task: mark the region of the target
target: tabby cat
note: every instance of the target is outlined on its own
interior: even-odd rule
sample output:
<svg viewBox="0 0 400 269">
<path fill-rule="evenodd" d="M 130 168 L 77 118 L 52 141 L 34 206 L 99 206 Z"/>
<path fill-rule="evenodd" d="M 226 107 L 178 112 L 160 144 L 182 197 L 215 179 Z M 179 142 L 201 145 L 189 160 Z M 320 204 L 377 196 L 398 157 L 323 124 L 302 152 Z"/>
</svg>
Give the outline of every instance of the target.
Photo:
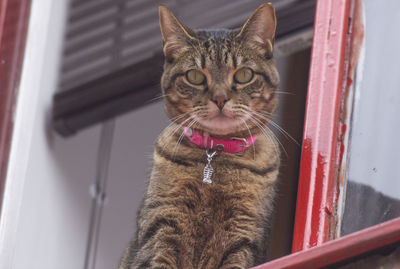
<svg viewBox="0 0 400 269">
<path fill-rule="evenodd" d="M 159 7 L 159 13 L 165 59 L 164 70 L 161 81 L 166 113 L 173 122 L 161 134 L 155 146 L 153 166 L 147 191 L 138 214 L 136 236 L 123 255 L 120 269 L 137 268 L 247 268 L 266 261 L 266 248 L 276 181 L 280 162 L 279 151 L 267 124 L 277 105 L 277 90 L 279 79 L 272 55 L 276 25 L 275 10 L 269 2 L 258 7 L 240 30 L 193 30 L 181 24 L 167 8 Z"/>
</svg>

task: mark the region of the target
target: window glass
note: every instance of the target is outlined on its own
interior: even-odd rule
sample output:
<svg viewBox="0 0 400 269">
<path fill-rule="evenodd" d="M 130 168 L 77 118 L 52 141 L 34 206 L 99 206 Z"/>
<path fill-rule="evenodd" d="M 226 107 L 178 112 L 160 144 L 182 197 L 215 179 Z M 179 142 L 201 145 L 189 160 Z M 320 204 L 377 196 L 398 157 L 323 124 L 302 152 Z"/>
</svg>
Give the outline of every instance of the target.
<svg viewBox="0 0 400 269">
<path fill-rule="evenodd" d="M 344 213 L 341 228 L 341 236 L 400 216 L 400 175 L 399 171 L 400 161 L 400 73 L 399 69 L 400 57 L 399 49 L 400 43 L 399 27 L 400 23 L 400 1 L 396 0 L 377 1 L 373 0 L 363 0 L 365 39 L 355 80 L 355 89 L 349 149 L 349 153 L 347 172 L 347 181 Z"/>
</svg>

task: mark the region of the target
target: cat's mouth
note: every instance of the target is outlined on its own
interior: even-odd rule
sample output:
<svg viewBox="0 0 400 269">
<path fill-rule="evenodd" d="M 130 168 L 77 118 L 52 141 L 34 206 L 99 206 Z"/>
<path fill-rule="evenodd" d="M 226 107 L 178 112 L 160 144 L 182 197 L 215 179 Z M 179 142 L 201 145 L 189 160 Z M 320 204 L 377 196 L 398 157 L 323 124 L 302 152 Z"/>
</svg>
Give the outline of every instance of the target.
<svg viewBox="0 0 400 269">
<path fill-rule="evenodd" d="M 214 115 L 207 120 L 230 120 L 234 119 L 233 117 L 222 112 L 217 113 L 219 114 Z"/>
<path fill-rule="evenodd" d="M 203 130 L 209 133 L 219 135 L 226 135 L 234 133 L 240 131 L 242 128 L 243 123 L 243 119 L 236 117 L 231 113 L 227 113 L 222 111 L 217 111 L 219 112 L 213 113 L 206 118 L 198 121 L 202 127 Z"/>
<path fill-rule="evenodd" d="M 210 102 L 207 108 L 206 113 L 199 114 L 195 114 L 195 119 L 197 123 L 197 127 L 203 131 L 211 134 L 224 136 L 239 133 L 246 130 L 246 122 L 248 119 L 246 115 L 234 109 L 231 102 L 227 102 L 222 109 L 219 108 L 214 104 Z"/>
</svg>

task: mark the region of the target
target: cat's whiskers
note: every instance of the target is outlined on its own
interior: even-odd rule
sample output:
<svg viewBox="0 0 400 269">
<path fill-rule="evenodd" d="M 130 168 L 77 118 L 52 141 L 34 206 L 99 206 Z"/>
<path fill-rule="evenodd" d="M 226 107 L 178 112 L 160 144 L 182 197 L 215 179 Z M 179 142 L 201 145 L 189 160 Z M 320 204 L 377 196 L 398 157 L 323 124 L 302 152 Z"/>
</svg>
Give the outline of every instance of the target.
<svg viewBox="0 0 400 269">
<path fill-rule="evenodd" d="M 280 87 L 275 91 L 273 92 L 279 92 L 291 95 L 296 95 L 296 93 L 300 91 L 300 89 L 290 88 L 280 88 Z"/>
<path fill-rule="evenodd" d="M 232 106 L 232 109 L 242 109 L 249 112 L 251 111 L 249 109 L 248 106 L 241 104 L 236 104 Z"/>
<path fill-rule="evenodd" d="M 299 143 L 284 129 L 275 122 L 272 119 L 273 114 L 265 111 L 264 113 L 254 111 L 254 114 L 264 120 L 267 121 L 279 131 L 287 138 L 291 140 L 296 144 L 299 145 Z"/>
<path fill-rule="evenodd" d="M 273 126 L 287 138 L 291 140 L 298 146 L 300 146 L 300 145 L 297 140 L 292 137 L 288 132 L 281 127 L 275 122 L 272 119 L 272 114 L 268 113 L 269 114 L 265 114 L 255 111 L 252 112 L 255 114 L 259 117 L 267 121 Z"/>
<path fill-rule="evenodd" d="M 175 144 L 174 151 L 173 149 L 172 159 L 174 159 L 176 154 L 176 152 L 180 144 L 181 143 L 185 133 L 184 134 L 184 130 L 182 130 L 182 132 L 177 141 Z M 191 118 L 192 119 L 190 123 L 186 126 L 189 128 L 193 126 L 197 121 L 194 117 L 193 115 Z"/>
<path fill-rule="evenodd" d="M 249 133 L 250 137 L 254 137 L 253 136 L 251 132 L 249 127 L 244 119 L 240 118 L 240 119 L 246 127 Z M 253 152 L 253 158 L 255 161 L 256 155 L 255 146 L 253 142 L 252 144 Z"/>
<path fill-rule="evenodd" d="M 192 120 L 194 116 L 191 116 L 189 117 L 182 122 L 180 123 L 175 122 L 176 126 L 170 131 L 167 133 L 165 134 L 169 137 L 173 136 L 181 127 L 183 127 L 185 123 L 186 123 L 190 120 Z"/>
<path fill-rule="evenodd" d="M 186 115 L 190 113 L 191 112 L 188 112 L 184 113 L 170 119 L 171 120 L 170 124 L 163 130 L 167 130 L 168 131 L 168 128 L 173 125 L 175 125 L 173 124 L 179 125 L 179 123 L 177 121 L 181 119 L 186 116 Z M 171 131 L 168 132 L 171 132 L 175 129 L 175 128 Z M 160 133 L 160 135 L 159 138 L 161 135 Z"/>
<path fill-rule="evenodd" d="M 147 101 L 147 103 L 150 103 L 157 100 L 161 99 L 170 95 L 171 94 L 162 94 L 160 95 L 159 95 Z"/>
<path fill-rule="evenodd" d="M 249 118 L 249 120 L 253 122 L 261 131 L 261 133 L 272 143 L 276 155 L 279 155 L 279 147 L 280 145 L 287 156 L 287 153 L 285 149 L 278 139 L 274 139 L 273 137 L 275 137 L 273 133 L 268 127 L 265 127 L 265 128 L 253 118 Z M 279 146 L 278 147 L 277 143 L 279 143 Z"/>
<path fill-rule="evenodd" d="M 170 119 L 171 121 L 171 122 L 167 127 L 167 128 L 173 124 L 178 124 L 177 121 L 182 118 L 186 116 L 186 115 L 190 113 L 191 112 L 187 112 L 185 113 L 184 113 Z"/>
<path fill-rule="evenodd" d="M 287 155 L 286 151 L 283 146 L 278 139 L 268 127 L 260 121 L 253 117 L 252 112 L 247 107 L 243 106 L 242 108 L 236 109 L 236 111 L 247 117 L 262 133 L 265 137 L 271 141 L 274 147 L 275 154 L 279 154 L 275 140 L 273 139 L 269 133 L 271 133 L 275 138 L 281 146 Z M 245 124 L 251 135 L 250 129 L 244 119 L 241 119 Z"/>
<path fill-rule="evenodd" d="M 273 134 L 270 129 L 266 126 L 263 125 L 257 121 L 256 120 L 254 117 L 250 116 L 249 119 L 252 123 L 256 125 L 261 132 L 272 144 L 274 148 L 275 154 L 279 155 L 279 152 L 278 147 L 276 143 L 277 142 L 280 144 L 286 154 L 287 154 L 283 146 L 279 141 L 280 140 L 275 139 L 270 135 Z"/>
<path fill-rule="evenodd" d="M 203 106 L 199 107 L 196 107 L 193 112 L 194 116 L 200 120 L 201 119 L 206 119 L 208 117 L 209 113 L 208 108 Z"/>
<path fill-rule="evenodd" d="M 163 134 L 163 136 L 168 137 L 166 138 L 173 137 L 176 132 L 181 128 L 185 125 L 184 124 L 190 120 L 193 120 L 194 116 L 190 116 L 181 123 L 174 123 L 177 125 L 172 130 L 167 133 Z M 165 142 L 164 140 L 162 145 L 159 145 L 163 147 L 162 148 L 161 152 L 164 152 L 165 149 L 168 144 L 168 138 Z"/>
<path fill-rule="evenodd" d="M 282 91 L 272 91 L 275 93 L 280 94 L 295 95 L 295 93 L 288 92 Z"/>
</svg>

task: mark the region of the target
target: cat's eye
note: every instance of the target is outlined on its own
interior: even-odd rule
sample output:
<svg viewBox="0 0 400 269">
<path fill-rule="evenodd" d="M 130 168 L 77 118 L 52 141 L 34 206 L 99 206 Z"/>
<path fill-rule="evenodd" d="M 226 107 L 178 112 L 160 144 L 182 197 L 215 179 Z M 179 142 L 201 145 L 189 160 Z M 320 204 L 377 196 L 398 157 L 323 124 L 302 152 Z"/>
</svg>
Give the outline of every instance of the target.
<svg viewBox="0 0 400 269">
<path fill-rule="evenodd" d="M 188 71 L 187 70 L 186 76 L 187 80 L 191 83 L 195 85 L 200 85 L 204 83 L 205 79 L 205 75 L 201 72 L 197 70 L 193 69 Z"/>
<path fill-rule="evenodd" d="M 234 78 L 237 83 L 242 83 L 240 84 L 248 83 L 253 77 L 253 71 L 249 68 L 245 67 L 240 69 L 234 74 Z"/>
</svg>

